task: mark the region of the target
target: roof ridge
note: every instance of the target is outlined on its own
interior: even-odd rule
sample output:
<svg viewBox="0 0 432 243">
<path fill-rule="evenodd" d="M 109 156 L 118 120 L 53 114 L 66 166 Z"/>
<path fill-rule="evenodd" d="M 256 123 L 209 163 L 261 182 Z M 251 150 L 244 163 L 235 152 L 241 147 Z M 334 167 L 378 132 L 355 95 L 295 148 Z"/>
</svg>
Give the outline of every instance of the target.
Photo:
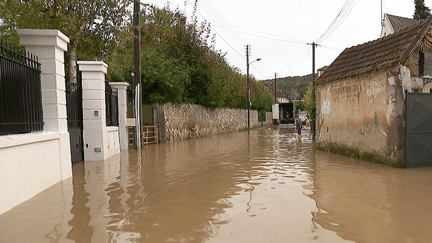
<svg viewBox="0 0 432 243">
<path fill-rule="evenodd" d="M 368 41 L 364 43 L 352 46 L 345 49 L 345 50 L 350 49 L 361 46 L 366 45 L 372 44 L 374 42 L 378 42 L 383 41 L 386 39 L 393 38 L 398 35 L 406 34 L 405 32 L 409 30 L 407 29 L 412 29 L 420 27 L 420 25 L 422 25 L 428 20 L 424 19 L 426 20 L 421 20 L 420 22 L 415 24 L 411 26 L 405 27 L 405 28 L 388 35 L 372 40 Z"/>
<path fill-rule="evenodd" d="M 386 15 L 396 17 L 405 19 L 409 20 L 413 20 L 418 21 L 412 18 L 405 17 L 391 14 L 385 13 Z"/>
<path fill-rule="evenodd" d="M 390 35 L 347 48 L 334 60 L 327 70 L 317 81 L 318 83 L 322 83 L 346 77 L 351 75 L 355 75 L 366 72 L 370 70 L 379 69 L 389 67 L 398 63 L 404 63 L 427 33 L 431 26 L 432 22 L 432 17 L 427 19 L 396 32 Z"/>
</svg>

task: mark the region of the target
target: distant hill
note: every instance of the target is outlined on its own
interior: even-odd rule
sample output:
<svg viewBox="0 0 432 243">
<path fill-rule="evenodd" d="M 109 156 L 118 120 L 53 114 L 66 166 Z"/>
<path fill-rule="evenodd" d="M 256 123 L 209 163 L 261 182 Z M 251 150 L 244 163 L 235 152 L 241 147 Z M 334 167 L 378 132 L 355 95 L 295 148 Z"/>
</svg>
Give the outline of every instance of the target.
<svg viewBox="0 0 432 243">
<path fill-rule="evenodd" d="M 277 88 L 287 95 L 290 99 L 294 99 L 299 97 L 297 96 L 303 97 L 303 96 L 306 91 L 307 87 L 311 82 L 312 84 L 312 74 L 308 74 L 310 75 L 300 76 L 289 77 L 281 78 L 277 78 Z M 274 84 L 274 79 L 270 79 L 268 80 L 264 80 L 262 81 L 270 84 Z"/>
</svg>

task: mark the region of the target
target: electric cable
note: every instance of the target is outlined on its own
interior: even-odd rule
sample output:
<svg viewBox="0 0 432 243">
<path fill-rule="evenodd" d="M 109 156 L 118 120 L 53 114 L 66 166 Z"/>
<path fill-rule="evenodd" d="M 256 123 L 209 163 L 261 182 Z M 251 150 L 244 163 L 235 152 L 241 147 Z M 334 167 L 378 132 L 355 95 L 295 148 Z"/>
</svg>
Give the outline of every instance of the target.
<svg viewBox="0 0 432 243">
<path fill-rule="evenodd" d="M 225 38 L 220 35 L 216 29 L 212 28 L 213 30 L 232 50 L 240 56 L 245 59 L 245 57 L 241 53 L 237 51 L 237 49 L 232 46 Z M 198 11 L 198 8 L 196 11 L 201 17 L 202 18 L 205 20 L 207 19 L 202 15 L 200 11 Z M 193 6 L 194 6 L 189 0 L 185 0 L 188 2 Z"/>
<path fill-rule="evenodd" d="M 358 2 L 358 0 L 346 0 L 342 8 L 338 14 L 323 34 L 316 42 L 316 43 L 320 42 L 322 43 L 323 42 L 330 37 L 345 20 L 349 15 L 353 9 L 354 7 Z"/>
</svg>

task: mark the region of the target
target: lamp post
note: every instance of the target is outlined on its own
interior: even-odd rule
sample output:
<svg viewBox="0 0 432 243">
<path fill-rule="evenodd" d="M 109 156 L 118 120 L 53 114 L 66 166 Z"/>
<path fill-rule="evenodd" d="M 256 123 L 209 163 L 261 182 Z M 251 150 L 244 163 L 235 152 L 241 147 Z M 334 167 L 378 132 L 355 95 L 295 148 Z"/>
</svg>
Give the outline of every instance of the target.
<svg viewBox="0 0 432 243">
<path fill-rule="evenodd" d="M 249 45 L 247 45 L 247 58 L 246 56 L 247 62 L 247 79 L 248 97 L 248 132 L 250 128 L 250 111 L 251 103 L 250 86 L 249 69 L 249 65 L 253 63 L 261 60 L 261 58 L 256 59 L 255 61 L 249 62 Z"/>
</svg>

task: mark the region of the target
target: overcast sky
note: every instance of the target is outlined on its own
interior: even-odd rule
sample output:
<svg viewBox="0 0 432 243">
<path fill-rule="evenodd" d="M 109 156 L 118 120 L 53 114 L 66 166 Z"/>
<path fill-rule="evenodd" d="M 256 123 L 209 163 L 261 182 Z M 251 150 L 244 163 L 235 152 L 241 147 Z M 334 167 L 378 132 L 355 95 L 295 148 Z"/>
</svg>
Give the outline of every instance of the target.
<svg viewBox="0 0 432 243">
<path fill-rule="evenodd" d="M 251 53 L 250 62 L 259 58 L 263 59 L 250 65 L 250 73 L 260 80 L 274 78 L 275 72 L 280 77 L 308 75 L 312 72 L 312 48 L 308 43 L 316 42 L 321 45 L 316 48 L 316 69 L 328 65 L 346 48 L 377 39 L 380 35 L 381 29 L 381 0 L 241 0 L 198 0 L 198 13 L 199 21 L 205 19 L 211 23 L 216 34 L 216 48 L 228 53 L 227 59 L 231 65 L 240 68 L 245 75 L 246 71 L 246 45 L 251 45 Z M 414 0 L 382 0 L 383 12 L 394 15 L 411 18 L 414 12 Z M 194 0 L 170 0 L 170 8 L 174 9 L 178 7 L 190 17 L 192 13 Z M 324 38 L 320 38 L 340 13 L 344 5 L 346 6 L 343 17 L 337 22 L 339 27 Z M 140 0 L 161 7 L 167 4 L 168 0 Z M 432 7 L 432 0 L 425 0 L 425 6 Z"/>
</svg>

